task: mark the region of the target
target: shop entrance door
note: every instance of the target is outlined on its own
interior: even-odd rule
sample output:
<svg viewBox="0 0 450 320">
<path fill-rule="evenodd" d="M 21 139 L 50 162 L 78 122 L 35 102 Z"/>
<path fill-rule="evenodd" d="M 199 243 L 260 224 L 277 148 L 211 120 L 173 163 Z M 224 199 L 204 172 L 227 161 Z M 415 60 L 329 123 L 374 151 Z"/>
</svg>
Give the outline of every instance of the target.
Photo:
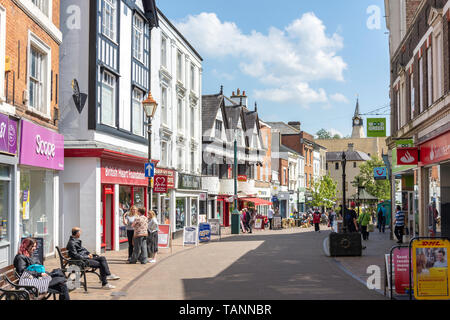
<svg viewBox="0 0 450 320">
<path fill-rule="evenodd" d="M 103 213 L 101 222 L 102 234 L 102 242 L 101 246 L 106 250 L 115 250 L 114 242 L 115 238 L 114 229 L 114 187 L 106 184 L 103 188 Z"/>
<path fill-rule="evenodd" d="M 415 210 L 414 192 L 412 191 L 404 191 L 403 194 L 403 206 L 402 210 L 404 211 L 405 215 L 405 221 L 404 234 L 408 235 L 411 238 L 415 236 L 416 235 Z"/>
</svg>

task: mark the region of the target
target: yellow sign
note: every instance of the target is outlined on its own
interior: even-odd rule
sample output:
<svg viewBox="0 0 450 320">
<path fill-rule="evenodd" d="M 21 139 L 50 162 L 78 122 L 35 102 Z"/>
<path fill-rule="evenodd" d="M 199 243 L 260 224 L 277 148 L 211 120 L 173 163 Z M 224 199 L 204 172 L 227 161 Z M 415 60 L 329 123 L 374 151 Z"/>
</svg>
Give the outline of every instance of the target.
<svg viewBox="0 0 450 320">
<path fill-rule="evenodd" d="M 412 244 L 413 274 L 414 283 L 413 287 L 415 288 L 414 293 L 416 299 L 421 300 L 446 300 L 450 299 L 449 284 L 449 276 L 448 261 L 447 257 L 450 249 L 450 243 L 448 240 L 440 239 L 429 239 L 425 240 L 414 240 Z"/>
<path fill-rule="evenodd" d="M 11 71 L 11 58 L 8 56 L 6 56 L 5 59 L 5 72 Z"/>
</svg>

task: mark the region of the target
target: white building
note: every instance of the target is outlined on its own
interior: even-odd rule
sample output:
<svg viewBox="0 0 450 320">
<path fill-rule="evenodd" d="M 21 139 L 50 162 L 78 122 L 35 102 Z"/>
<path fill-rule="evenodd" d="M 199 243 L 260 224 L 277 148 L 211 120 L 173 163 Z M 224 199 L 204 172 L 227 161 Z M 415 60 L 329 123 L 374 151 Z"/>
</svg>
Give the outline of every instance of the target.
<svg viewBox="0 0 450 320">
<path fill-rule="evenodd" d="M 305 175 L 305 169 L 304 171 L 305 165 L 305 158 L 299 154 L 298 159 L 298 166 L 297 164 L 298 170 L 298 205 L 299 203 L 298 211 L 300 212 L 304 212 L 305 210 L 305 194 L 306 190 Z"/>
<path fill-rule="evenodd" d="M 166 194 L 158 194 L 153 196 L 158 209 L 160 221 L 164 223 L 170 221 L 172 230 L 178 235 L 184 226 L 197 225 L 199 221 L 198 214 L 206 215 L 206 192 L 201 191 L 201 142 L 202 126 L 201 117 L 202 103 L 201 99 L 202 85 L 202 58 L 198 53 L 184 37 L 164 15 L 160 10 L 158 10 L 159 28 L 153 28 L 151 36 L 151 91 L 159 105 L 153 125 L 159 130 L 154 130 L 155 144 L 161 151 L 161 156 L 156 173 L 173 175 L 174 183 Z"/>
</svg>

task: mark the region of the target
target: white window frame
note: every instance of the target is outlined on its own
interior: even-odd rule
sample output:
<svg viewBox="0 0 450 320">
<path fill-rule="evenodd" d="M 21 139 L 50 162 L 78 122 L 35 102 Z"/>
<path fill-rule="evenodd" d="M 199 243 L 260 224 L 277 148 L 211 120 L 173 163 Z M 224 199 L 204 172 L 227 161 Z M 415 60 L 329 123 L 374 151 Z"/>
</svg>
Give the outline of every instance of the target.
<svg viewBox="0 0 450 320">
<path fill-rule="evenodd" d="M 163 124 L 168 125 L 168 88 L 165 86 L 161 86 L 161 116 L 162 122 Z M 164 93 L 165 91 L 165 95 Z"/>
<path fill-rule="evenodd" d="M 5 99 L 5 89 L 4 91 L 5 85 L 4 83 L 5 79 L 5 59 L 6 59 L 5 55 L 6 45 L 5 46 L 6 40 L 6 9 L 0 5 L 0 102 L 4 101 Z"/>
<path fill-rule="evenodd" d="M 29 109 L 36 113 L 41 115 L 47 118 L 51 117 L 51 63 L 51 48 L 40 39 L 36 35 L 29 31 L 28 42 L 28 55 L 27 59 L 28 63 L 27 68 L 27 80 L 28 100 L 27 104 Z M 45 112 L 34 107 L 30 105 L 30 93 L 29 91 L 30 87 L 31 65 L 32 60 L 31 57 L 31 52 L 32 48 L 40 52 L 43 56 L 45 60 L 43 61 L 44 65 L 42 71 L 44 73 L 42 76 L 42 93 L 43 97 L 42 102 L 44 108 L 45 106 Z"/>
<path fill-rule="evenodd" d="M 144 33 L 145 23 L 143 19 L 137 14 L 134 14 L 133 19 L 133 57 L 138 60 L 138 61 L 143 62 L 144 58 Z"/>
<path fill-rule="evenodd" d="M 31 0 L 31 3 L 40 10 L 43 14 L 51 19 L 52 7 L 52 1 L 50 0 Z"/>
<path fill-rule="evenodd" d="M 176 64 L 177 80 L 183 83 L 183 55 L 181 51 L 177 49 Z"/>
<path fill-rule="evenodd" d="M 104 70 L 102 74 L 101 84 L 102 82 L 101 90 L 102 100 L 100 118 L 100 123 L 111 127 L 116 127 L 116 99 L 117 81 L 116 76 L 115 76 L 111 73 L 105 70 Z M 106 85 L 113 89 L 112 90 L 112 114 L 113 122 L 112 124 L 103 122 L 103 117 L 104 106 L 103 97 L 103 89 Z M 105 74 L 108 78 L 105 82 Z"/>
<path fill-rule="evenodd" d="M 161 164 L 163 167 L 167 167 L 168 165 L 168 156 L 167 158 L 168 152 L 168 142 L 164 141 L 161 141 Z"/>
<path fill-rule="evenodd" d="M 102 34 L 104 35 L 111 40 L 111 41 L 116 42 L 117 36 L 117 0 L 103 0 L 104 6 L 103 5 L 102 20 Z M 111 10 L 111 14 L 108 22 L 106 18 L 107 6 Z"/>
<path fill-rule="evenodd" d="M 432 67 L 433 69 L 432 60 L 432 47 L 430 46 L 427 50 L 427 64 L 428 92 L 428 106 L 431 106 L 434 101 L 433 95 L 434 97 L 433 90 L 433 72 Z"/>
<path fill-rule="evenodd" d="M 168 38 L 164 35 L 161 35 L 161 65 L 167 69 L 167 42 Z"/>
<path fill-rule="evenodd" d="M 195 173 L 195 152 L 196 151 L 192 150 L 191 149 L 190 156 L 191 172 L 194 173 Z"/>
<path fill-rule="evenodd" d="M 183 171 L 183 148 L 179 147 L 177 149 L 177 169 L 181 171 Z"/>
<path fill-rule="evenodd" d="M 423 103 L 423 97 L 424 91 L 423 84 L 424 86 L 423 79 L 423 60 L 425 60 L 421 57 L 419 60 L 419 114 L 422 113 L 424 108 Z"/>
<path fill-rule="evenodd" d="M 433 64 L 435 68 L 435 82 L 434 84 L 435 100 L 439 99 L 443 94 L 443 43 L 442 38 L 443 40 L 442 34 L 443 34 L 440 30 L 435 37 L 434 35 L 434 46 L 436 50 L 434 50 L 434 57 Z"/>
<path fill-rule="evenodd" d="M 415 104 L 415 94 L 414 81 L 414 77 L 413 73 L 411 73 L 410 78 L 410 108 L 411 112 L 410 119 L 412 119 L 414 118 Z"/>
<path fill-rule="evenodd" d="M 190 133 L 192 138 L 195 138 L 195 134 L 196 132 L 195 127 L 196 129 L 195 115 L 195 111 L 196 111 L 194 106 L 191 106 L 190 109 L 190 122 L 191 120 L 190 126 L 191 128 Z"/>
<path fill-rule="evenodd" d="M 190 82 L 191 90 L 194 92 L 196 92 L 195 87 L 196 89 L 195 83 L 196 85 L 195 78 L 195 72 L 196 68 L 194 64 L 192 63 L 191 62 L 190 69 Z"/>
<path fill-rule="evenodd" d="M 144 136 L 144 111 L 142 106 L 142 102 L 144 98 L 144 92 L 136 88 L 132 90 L 132 134 L 140 136 Z M 139 111 L 138 117 L 140 118 L 141 129 L 140 132 L 135 131 L 135 108 L 134 108 L 136 104 L 137 104 Z"/>
<path fill-rule="evenodd" d="M 184 132 L 183 112 L 183 99 L 179 97 L 177 99 L 177 125 L 178 129 L 180 132 Z"/>
</svg>

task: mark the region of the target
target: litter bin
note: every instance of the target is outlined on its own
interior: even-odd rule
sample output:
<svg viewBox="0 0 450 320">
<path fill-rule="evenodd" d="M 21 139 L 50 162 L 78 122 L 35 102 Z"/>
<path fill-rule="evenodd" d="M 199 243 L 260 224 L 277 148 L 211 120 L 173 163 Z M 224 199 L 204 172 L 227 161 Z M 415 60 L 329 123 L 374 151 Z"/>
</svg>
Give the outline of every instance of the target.
<svg viewBox="0 0 450 320">
<path fill-rule="evenodd" d="M 240 234 L 240 214 L 238 213 L 232 213 L 231 216 L 231 234 Z"/>
</svg>

